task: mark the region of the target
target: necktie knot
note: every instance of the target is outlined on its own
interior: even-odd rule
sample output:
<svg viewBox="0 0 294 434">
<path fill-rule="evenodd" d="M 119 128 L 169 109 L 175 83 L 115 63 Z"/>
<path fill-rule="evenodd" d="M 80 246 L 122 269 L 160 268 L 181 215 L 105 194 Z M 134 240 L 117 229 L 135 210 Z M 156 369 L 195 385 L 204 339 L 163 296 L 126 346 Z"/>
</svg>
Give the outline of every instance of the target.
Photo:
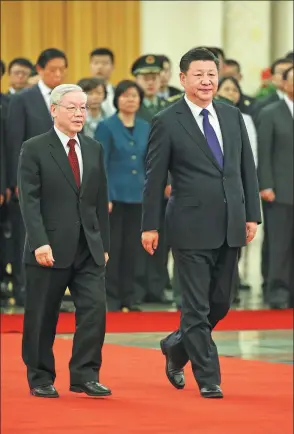
<svg viewBox="0 0 294 434">
<path fill-rule="evenodd" d="M 207 109 L 202 109 L 201 113 L 204 118 L 208 118 L 209 112 Z"/>
<path fill-rule="evenodd" d="M 75 148 L 76 140 L 74 139 L 70 139 L 68 142 L 68 147 L 71 149 L 69 150 L 74 150 Z"/>
</svg>

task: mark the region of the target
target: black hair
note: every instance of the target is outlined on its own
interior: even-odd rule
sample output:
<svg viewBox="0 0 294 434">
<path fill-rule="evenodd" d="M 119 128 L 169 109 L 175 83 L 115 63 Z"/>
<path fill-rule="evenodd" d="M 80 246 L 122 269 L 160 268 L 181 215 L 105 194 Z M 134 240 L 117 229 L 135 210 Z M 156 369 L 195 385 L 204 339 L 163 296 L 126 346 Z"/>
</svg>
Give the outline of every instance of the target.
<svg viewBox="0 0 294 434">
<path fill-rule="evenodd" d="M 204 48 L 208 50 L 214 54 L 214 56 L 218 58 L 220 56 L 224 59 L 225 59 L 225 55 L 224 51 L 220 48 L 218 47 L 214 47 L 203 46 L 199 47 L 195 47 L 199 49 L 202 48 Z"/>
<path fill-rule="evenodd" d="M 130 80 L 121 80 L 123 81 L 119 82 L 115 89 L 114 97 L 113 102 L 114 107 L 118 110 L 118 100 L 120 96 L 130 88 L 134 88 L 138 91 L 140 99 L 140 105 L 142 104 L 144 97 L 144 92 L 142 88 L 134 81 Z"/>
<path fill-rule="evenodd" d="M 106 48 L 95 48 L 90 54 L 90 59 L 95 56 L 109 56 L 111 60 L 112 64 L 114 64 L 114 54 L 110 49 Z"/>
<path fill-rule="evenodd" d="M 5 63 L 1 60 L 0 59 L 1 64 L 0 69 L 1 67 L 1 77 L 5 74 L 6 68 L 5 67 Z"/>
<path fill-rule="evenodd" d="M 288 78 L 288 76 L 291 71 L 292 70 L 294 69 L 294 65 L 292 65 L 292 66 L 285 70 L 283 73 L 282 77 L 285 82 Z"/>
<path fill-rule="evenodd" d="M 229 80 L 230 81 L 232 81 L 237 88 L 240 94 L 240 98 L 242 95 L 242 90 L 238 81 L 235 77 L 229 76 L 225 77 L 223 77 L 219 80 L 218 87 L 218 91 L 224 83 Z"/>
<path fill-rule="evenodd" d="M 241 68 L 240 63 L 233 59 L 225 59 L 224 64 L 228 66 L 231 66 L 236 67 L 239 73 L 241 72 Z"/>
<path fill-rule="evenodd" d="M 95 89 L 99 86 L 103 87 L 104 91 L 104 99 L 108 98 L 107 97 L 107 92 L 105 82 L 104 80 L 96 77 L 91 77 L 89 78 L 83 78 L 78 81 L 77 85 L 78 85 L 82 88 L 85 93 L 87 93 Z"/>
<path fill-rule="evenodd" d="M 184 73 L 185 73 L 189 70 L 190 64 L 194 61 L 200 60 L 205 61 L 213 61 L 216 65 L 218 69 L 219 65 L 219 61 L 218 59 L 212 52 L 205 48 L 193 48 L 183 55 L 180 61 L 180 71 Z"/>
<path fill-rule="evenodd" d="M 31 61 L 29 59 L 23 58 L 15 58 L 9 63 L 8 68 L 8 73 L 10 73 L 12 67 L 17 64 L 28 68 L 32 70 L 33 69 L 33 65 Z"/>
<path fill-rule="evenodd" d="M 38 58 L 37 63 L 37 65 L 44 69 L 49 61 L 56 58 L 62 58 L 65 60 L 65 64 L 67 68 L 68 64 L 67 58 L 64 52 L 58 49 L 54 48 L 49 48 L 43 51 L 42 51 Z"/>
<path fill-rule="evenodd" d="M 281 64 L 290 63 L 292 62 L 291 59 L 287 58 L 280 58 L 276 60 L 272 63 L 272 64 L 270 68 L 271 74 L 273 75 L 275 74 L 275 70 L 277 66 Z"/>
<path fill-rule="evenodd" d="M 293 62 L 294 60 L 294 52 L 292 51 L 288 52 L 285 56 L 285 58 Z"/>
</svg>

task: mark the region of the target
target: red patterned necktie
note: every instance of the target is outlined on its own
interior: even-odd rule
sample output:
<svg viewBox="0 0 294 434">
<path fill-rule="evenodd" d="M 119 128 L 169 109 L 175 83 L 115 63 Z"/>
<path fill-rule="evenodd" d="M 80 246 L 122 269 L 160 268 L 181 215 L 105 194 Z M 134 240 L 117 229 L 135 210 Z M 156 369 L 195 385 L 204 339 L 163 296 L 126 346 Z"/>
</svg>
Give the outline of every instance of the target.
<svg viewBox="0 0 294 434">
<path fill-rule="evenodd" d="M 68 143 L 68 147 L 70 148 L 68 156 L 69 162 L 71 166 L 76 182 L 78 188 L 80 188 L 80 171 L 78 159 L 75 149 L 76 140 L 74 139 L 70 139 Z"/>
</svg>

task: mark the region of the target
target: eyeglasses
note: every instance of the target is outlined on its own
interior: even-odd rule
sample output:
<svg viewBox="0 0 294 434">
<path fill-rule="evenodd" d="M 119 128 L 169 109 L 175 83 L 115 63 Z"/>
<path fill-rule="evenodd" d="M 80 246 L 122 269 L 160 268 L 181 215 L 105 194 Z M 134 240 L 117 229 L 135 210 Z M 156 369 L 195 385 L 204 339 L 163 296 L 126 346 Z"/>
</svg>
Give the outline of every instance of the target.
<svg viewBox="0 0 294 434">
<path fill-rule="evenodd" d="M 86 105 L 86 106 L 79 107 L 71 106 L 65 106 L 61 104 L 53 104 L 59 106 L 60 106 L 65 108 L 69 113 L 74 114 L 75 114 L 79 109 L 82 114 L 86 113 L 86 112 L 89 108 L 90 107 Z"/>
</svg>

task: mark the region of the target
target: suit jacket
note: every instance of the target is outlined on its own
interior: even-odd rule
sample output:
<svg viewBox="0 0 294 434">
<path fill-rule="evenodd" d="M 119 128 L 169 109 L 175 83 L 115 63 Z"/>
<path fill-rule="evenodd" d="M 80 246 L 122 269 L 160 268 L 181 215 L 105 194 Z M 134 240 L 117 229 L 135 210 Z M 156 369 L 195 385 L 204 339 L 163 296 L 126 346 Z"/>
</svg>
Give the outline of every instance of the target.
<svg viewBox="0 0 294 434">
<path fill-rule="evenodd" d="M 7 164 L 7 136 L 6 131 L 7 117 L 9 100 L 8 96 L 1 93 L 0 96 L 0 120 L 1 124 L 0 129 L 0 193 L 4 193 L 7 186 L 8 186 L 7 179 L 7 172 L 6 168 Z"/>
<path fill-rule="evenodd" d="M 156 107 L 151 109 L 152 108 L 147 107 L 143 102 L 136 115 L 142 119 L 143 119 L 149 123 L 151 123 L 153 116 L 162 110 L 167 107 L 168 103 L 165 99 L 158 97 L 157 98 L 157 105 Z"/>
<path fill-rule="evenodd" d="M 136 116 L 133 134 L 122 123 L 117 114 L 113 116 L 105 120 L 98 125 L 95 135 L 95 139 L 101 143 L 104 149 L 105 165 L 108 179 L 109 197 L 109 201 L 118 201 L 126 203 L 142 203 L 144 181 L 145 175 L 145 158 L 147 150 L 148 135 L 150 130 L 150 124 Z"/>
<path fill-rule="evenodd" d="M 267 106 L 271 104 L 280 100 L 279 96 L 277 92 L 274 92 L 260 99 L 255 100 L 254 104 L 252 105 L 251 112 L 252 117 L 256 126 L 258 125 L 259 117 L 259 115 L 262 109 Z"/>
<path fill-rule="evenodd" d="M 26 89 L 10 97 L 10 101 L 7 122 L 7 137 L 9 149 L 8 157 L 9 175 L 9 184 L 13 187 L 17 185 L 17 167 L 20 150 L 23 142 L 33 137 L 47 132 L 53 125 L 52 119 L 46 104 L 38 85 L 36 85 L 29 89 Z"/>
<path fill-rule="evenodd" d="M 101 145 L 94 140 L 81 134 L 79 136 L 83 161 L 83 175 L 81 189 L 77 188 L 72 170 L 64 148 L 53 127 L 49 132 L 30 139 L 23 144 L 20 155 L 18 173 L 18 180 L 20 205 L 26 230 L 26 237 L 24 259 L 26 263 L 36 265 L 34 251 L 39 247 L 47 244 L 51 245 L 55 261 L 54 268 L 65 268 L 70 266 L 74 260 L 79 240 L 81 225 L 83 228 L 88 245 L 94 260 L 99 265 L 104 264 L 104 252 L 109 252 L 109 231 L 107 185 L 103 159 L 103 151 Z"/>
<path fill-rule="evenodd" d="M 251 148 L 242 115 L 238 109 L 227 104 L 218 103 L 214 105 L 220 123 L 224 146 L 224 170 L 220 168 L 185 100 L 182 99 L 155 117 L 150 133 L 143 204 L 142 231 L 159 229 L 162 192 L 164 188 L 167 171 L 171 171 L 172 181 L 172 192 L 167 206 L 166 219 L 169 242 L 171 246 L 182 249 L 214 249 L 219 247 L 227 240 L 229 246 L 238 247 L 246 244 L 246 222 L 261 222 L 261 217 L 257 176 Z"/>
<path fill-rule="evenodd" d="M 293 120 L 289 108 L 284 100 L 280 100 L 264 108 L 261 112 L 259 118 L 258 131 L 258 172 L 260 188 L 262 190 L 270 188 L 274 190 L 276 197 L 276 202 L 293 205 Z"/>
<path fill-rule="evenodd" d="M 242 113 L 250 115 L 252 114 L 252 108 L 255 100 L 256 99 L 245 94 L 242 94 L 238 103 L 237 106 L 241 112 Z"/>
</svg>

